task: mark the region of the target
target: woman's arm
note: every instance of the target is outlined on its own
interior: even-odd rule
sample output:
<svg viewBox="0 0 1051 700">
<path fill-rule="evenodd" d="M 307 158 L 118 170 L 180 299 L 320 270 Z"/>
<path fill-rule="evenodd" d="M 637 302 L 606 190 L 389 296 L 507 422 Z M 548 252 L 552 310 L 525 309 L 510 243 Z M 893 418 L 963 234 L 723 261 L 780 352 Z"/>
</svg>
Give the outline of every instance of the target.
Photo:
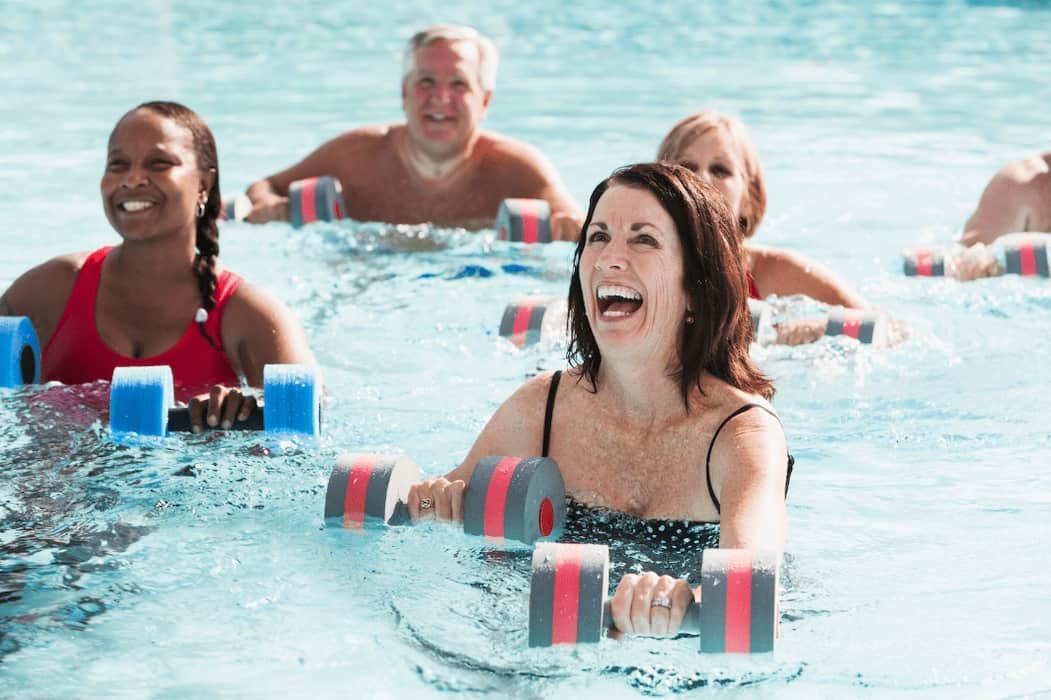
<svg viewBox="0 0 1051 700">
<path fill-rule="evenodd" d="M 45 347 L 56 329 L 86 254 L 80 253 L 56 257 L 29 270 L 16 279 L 0 298 L 0 316 L 28 316 L 37 334 L 41 349 Z"/>
<path fill-rule="evenodd" d="M 787 475 L 787 450 L 782 427 L 776 418 L 760 408 L 754 408 L 731 419 L 717 437 L 712 449 L 711 466 L 712 487 L 720 503 L 720 547 L 781 551 L 784 546 L 786 526 L 785 492 Z"/>
<path fill-rule="evenodd" d="M 267 364 L 316 364 L 300 323 L 284 303 L 262 289 L 243 281 L 227 304 L 222 321 L 222 341 L 223 347 L 234 368 L 244 375 L 251 386 L 261 387 L 263 382 L 263 367 Z"/>
<path fill-rule="evenodd" d="M 265 291 L 243 281 L 228 302 L 223 314 L 221 336 L 223 348 L 234 369 L 245 377 L 251 387 L 263 387 L 263 369 L 266 364 L 316 364 L 301 325 L 286 305 Z M 237 420 L 246 420 L 256 407 L 255 398 L 242 393 L 239 387 L 214 386 L 209 393 L 194 397 L 189 403 L 190 422 L 194 432 L 199 432 L 206 421 L 209 426 L 228 428 Z"/>
<path fill-rule="evenodd" d="M 409 513 L 415 519 L 434 517 L 443 520 L 462 521 L 463 491 L 478 461 L 485 456 L 538 456 L 542 450 L 542 435 L 546 398 L 552 375 L 546 374 L 531 379 L 514 392 L 496 411 L 481 432 L 463 462 L 444 477 L 426 480 L 412 486 L 407 501 Z M 429 500 L 431 507 L 420 509 L 420 502 Z"/>
<path fill-rule="evenodd" d="M 771 294 L 782 296 L 802 294 L 822 303 L 860 309 L 867 308 L 866 302 L 828 269 L 795 253 L 761 246 L 747 245 L 746 250 L 749 258 L 751 271 L 758 291 L 763 298 Z"/>
</svg>

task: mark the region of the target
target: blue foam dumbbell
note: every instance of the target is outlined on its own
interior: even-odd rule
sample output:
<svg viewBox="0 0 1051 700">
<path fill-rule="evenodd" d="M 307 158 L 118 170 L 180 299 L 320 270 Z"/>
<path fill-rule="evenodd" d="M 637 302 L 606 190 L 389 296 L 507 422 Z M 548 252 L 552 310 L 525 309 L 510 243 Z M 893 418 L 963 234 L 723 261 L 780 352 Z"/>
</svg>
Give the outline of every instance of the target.
<svg viewBox="0 0 1051 700">
<path fill-rule="evenodd" d="M 36 331 L 27 317 L 0 317 L 0 387 L 11 387 L 40 382 L 40 350 Z"/>
<path fill-rule="evenodd" d="M 174 394 L 171 370 L 166 366 L 120 367 L 114 370 L 110 398 L 110 431 L 115 434 L 135 433 L 146 436 L 164 436 L 171 432 L 189 432 L 191 427 L 188 407 L 174 407 Z M 271 364 L 264 367 L 264 403 L 244 421 L 235 421 L 230 430 L 260 430 L 270 433 L 292 433 L 314 436 L 320 434 L 320 407 L 322 384 L 317 367 L 307 365 L 287 365 Z"/>
</svg>

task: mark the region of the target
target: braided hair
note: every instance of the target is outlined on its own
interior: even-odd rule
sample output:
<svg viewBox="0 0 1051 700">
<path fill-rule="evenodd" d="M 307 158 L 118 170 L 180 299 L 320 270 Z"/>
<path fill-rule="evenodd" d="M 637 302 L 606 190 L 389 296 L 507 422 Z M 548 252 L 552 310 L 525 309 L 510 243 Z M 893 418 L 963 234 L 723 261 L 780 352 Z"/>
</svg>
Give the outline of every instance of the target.
<svg viewBox="0 0 1051 700">
<path fill-rule="evenodd" d="M 193 264 L 193 272 L 197 280 L 201 296 L 201 306 L 195 318 L 199 329 L 206 341 L 215 349 L 220 349 L 219 344 L 209 336 L 204 324 L 208 314 L 215 306 L 214 292 L 218 282 L 215 267 L 219 251 L 219 235 L 217 222 L 222 206 L 220 191 L 217 149 L 214 136 L 205 122 L 196 112 L 181 104 L 169 101 L 151 101 L 139 105 L 124 116 L 139 110 L 151 111 L 173 121 L 188 130 L 192 135 L 197 163 L 201 172 L 214 172 L 215 176 L 202 212 L 199 209 L 196 221 L 195 256 Z"/>
</svg>

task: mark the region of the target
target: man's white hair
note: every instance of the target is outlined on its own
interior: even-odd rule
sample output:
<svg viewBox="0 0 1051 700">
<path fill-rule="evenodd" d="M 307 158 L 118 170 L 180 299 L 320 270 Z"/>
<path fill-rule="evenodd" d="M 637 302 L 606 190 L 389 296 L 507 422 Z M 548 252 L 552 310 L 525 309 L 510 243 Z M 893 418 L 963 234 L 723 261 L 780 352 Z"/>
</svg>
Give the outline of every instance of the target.
<svg viewBox="0 0 1051 700">
<path fill-rule="evenodd" d="M 403 57 L 403 80 L 409 76 L 414 67 L 414 57 L 417 50 L 435 41 L 442 40 L 452 42 L 463 41 L 475 44 L 479 53 L 479 84 L 484 91 L 494 90 L 498 61 L 498 50 L 493 42 L 473 28 L 464 25 L 440 24 L 428 27 L 416 33 L 407 43 Z"/>
</svg>

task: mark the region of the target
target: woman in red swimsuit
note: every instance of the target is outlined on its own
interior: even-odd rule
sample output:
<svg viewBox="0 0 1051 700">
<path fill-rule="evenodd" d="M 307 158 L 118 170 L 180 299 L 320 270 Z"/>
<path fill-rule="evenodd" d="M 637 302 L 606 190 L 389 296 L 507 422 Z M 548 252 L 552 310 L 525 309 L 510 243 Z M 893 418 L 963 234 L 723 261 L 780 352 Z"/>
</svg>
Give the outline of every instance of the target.
<svg viewBox="0 0 1051 700">
<path fill-rule="evenodd" d="M 216 145 L 209 128 L 194 111 L 172 102 L 148 102 L 130 111 L 118 121 L 110 136 L 101 190 L 105 214 L 123 241 L 117 246 L 56 257 L 22 274 L 0 298 L 0 315 L 28 316 L 43 346 L 41 378 L 71 384 L 110 379 L 115 366 L 170 365 L 179 400 L 190 400 L 193 425 L 228 425 L 236 417 L 245 419 L 254 407 L 254 399 L 241 393 L 239 376 L 260 387 L 265 363 L 314 363 L 299 322 L 283 304 L 224 268 L 216 261 L 219 252 L 217 220 L 221 206 Z"/>
<path fill-rule="evenodd" d="M 756 150 L 744 125 L 738 120 L 714 111 L 703 111 L 688 116 L 678 122 L 664 138 L 657 154 L 657 160 L 683 165 L 720 190 L 727 199 L 735 215 L 741 238 L 751 239 L 765 214 L 766 200 L 765 181 Z M 867 306 L 863 299 L 826 269 L 794 253 L 758 245 L 746 241 L 743 247 L 749 279 L 751 297 L 759 299 L 771 295 L 785 296 L 803 294 L 823 303 L 851 308 L 863 308 Z"/>
</svg>

